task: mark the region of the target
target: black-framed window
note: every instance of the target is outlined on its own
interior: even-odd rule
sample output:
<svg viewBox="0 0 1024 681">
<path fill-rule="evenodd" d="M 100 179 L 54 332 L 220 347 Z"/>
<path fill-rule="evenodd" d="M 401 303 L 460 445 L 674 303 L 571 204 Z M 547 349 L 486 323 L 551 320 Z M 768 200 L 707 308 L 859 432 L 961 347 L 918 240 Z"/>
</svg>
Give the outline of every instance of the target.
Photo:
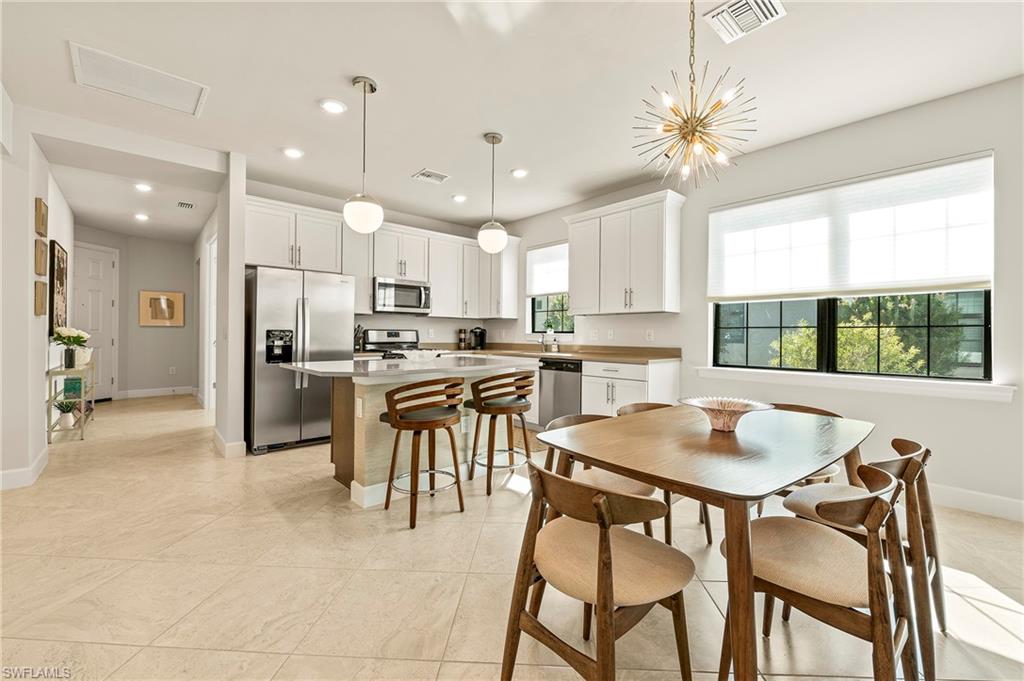
<svg viewBox="0 0 1024 681">
<path fill-rule="evenodd" d="M 840 373 L 978 380 L 991 380 L 991 292 L 987 290 L 965 291 L 720 304 L 715 304 L 714 366 Z"/>
<path fill-rule="evenodd" d="M 531 332 L 536 333 L 544 333 L 550 328 L 556 333 L 574 333 L 574 317 L 569 312 L 569 293 L 559 293 L 542 296 L 536 296 L 531 299 Z"/>
</svg>

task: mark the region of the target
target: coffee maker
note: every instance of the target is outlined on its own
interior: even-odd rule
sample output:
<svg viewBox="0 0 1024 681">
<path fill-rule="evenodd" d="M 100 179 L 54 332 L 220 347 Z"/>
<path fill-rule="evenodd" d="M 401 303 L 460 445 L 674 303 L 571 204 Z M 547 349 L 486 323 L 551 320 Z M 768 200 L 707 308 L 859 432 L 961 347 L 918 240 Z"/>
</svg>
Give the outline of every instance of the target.
<svg viewBox="0 0 1024 681">
<path fill-rule="evenodd" d="M 470 349 L 477 350 L 482 350 L 486 348 L 486 340 L 487 330 L 481 327 L 475 327 L 469 331 L 470 343 Z"/>
</svg>

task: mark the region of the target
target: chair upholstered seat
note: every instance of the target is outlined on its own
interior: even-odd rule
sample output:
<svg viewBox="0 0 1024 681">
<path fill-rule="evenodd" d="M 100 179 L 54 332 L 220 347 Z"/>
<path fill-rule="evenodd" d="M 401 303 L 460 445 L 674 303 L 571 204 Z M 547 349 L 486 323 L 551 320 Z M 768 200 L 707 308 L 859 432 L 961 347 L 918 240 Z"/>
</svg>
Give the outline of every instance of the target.
<svg viewBox="0 0 1024 681">
<path fill-rule="evenodd" d="M 524 397 L 514 396 L 508 397 L 484 400 L 482 403 L 484 408 L 509 407 L 521 407 L 530 408 L 530 401 Z M 474 399 L 464 400 L 463 407 L 476 410 Z"/>
<path fill-rule="evenodd" d="M 845 531 L 866 534 L 864 527 L 854 528 L 838 525 L 822 518 L 817 514 L 816 509 L 817 504 L 823 501 L 833 501 L 858 497 L 863 495 L 864 489 L 860 487 L 838 484 L 807 485 L 794 491 L 783 500 L 783 507 L 796 515 L 822 524 L 840 528 Z M 902 539 L 906 543 L 908 536 L 907 532 L 906 511 L 904 505 L 900 503 L 893 508 L 897 514 Z"/>
<path fill-rule="evenodd" d="M 617 526 L 610 529 L 611 539 L 613 595 L 615 607 L 652 603 L 680 592 L 692 579 L 696 568 L 691 559 L 680 551 L 640 533 Z M 595 603 L 597 598 L 598 550 L 600 528 L 596 524 L 582 522 L 564 516 L 546 524 L 536 536 L 535 561 L 538 571 L 551 586 L 569 596 L 587 603 Z"/>
<path fill-rule="evenodd" d="M 831 478 L 833 479 L 839 475 L 841 471 L 839 465 L 833 463 L 816 472 L 807 478 L 809 480 L 823 480 L 827 478 Z"/>
<path fill-rule="evenodd" d="M 590 468 L 574 474 L 573 479 L 579 482 L 603 489 L 620 493 L 641 496 L 651 496 L 655 494 L 656 488 L 648 484 L 598 468 Z"/>
<path fill-rule="evenodd" d="M 399 421 L 404 422 L 429 421 L 461 418 L 457 407 L 451 407 L 436 407 L 413 411 L 406 412 L 400 415 Z M 390 423 L 388 412 L 382 412 L 379 417 L 379 421 L 383 423 Z"/>
<path fill-rule="evenodd" d="M 866 549 L 855 540 L 822 524 L 801 518 L 779 517 L 764 517 L 751 522 L 751 551 L 754 576 L 789 590 L 836 605 L 853 608 L 869 608 L 869 595 Z M 726 541 L 720 546 L 724 555 Z"/>
</svg>

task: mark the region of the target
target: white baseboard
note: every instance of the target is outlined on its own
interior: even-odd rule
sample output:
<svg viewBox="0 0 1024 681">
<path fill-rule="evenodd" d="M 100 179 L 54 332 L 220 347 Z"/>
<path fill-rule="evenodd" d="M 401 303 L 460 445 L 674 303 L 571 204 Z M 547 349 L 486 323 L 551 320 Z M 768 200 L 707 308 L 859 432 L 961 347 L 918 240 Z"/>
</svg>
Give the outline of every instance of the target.
<svg viewBox="0 0 1024 681">
<path fill-rule="evenodd" d="M 204 399 L 202 393 L 197 390 L 199 389 L 193 389 L 193 395 L 197 400 L 197 401 L 202 408 L 206 408 Z"/>
<path fill-rule="evenodd" d="M 1019 522 L 1024 521 L 1024 500 L 990 494 L 967 489 L 929 482 L 929 488 L 934 504 L 1007 519 Z"/>
<path fill-rule="evenodd" d="M 387 489 L 387 483 L 385 482 L 367 486 L 360 485 L 357 481 L 353 480 L 350 487 L 350 499 L 361 508 L 366 508 L 378 505 L 383 504 L 385 500 Z M 460 474 L 464 482 L 468 474 L 468 464 L 462 463 L 460 466 Z M 454 470 L 453 466 L 447 466 L 439 470 L 445 470 L 450 472 Z M 450 478 L 442 483 L 448 485 Z M 407 496 L 398 492 L 397 496 L 402 496 Z"/>
<path fill-rule="evenodd" d="M 214 429 L 213 433 L 215 445 L 218 453 L 225 458 L 238 458 L 245 457 L 247 453 L 246 443 L 242 441 L 226 442 L 218 430 Z"/>
<path fill-rule="evenodd" d="M 32 463 L 26 467 L 4 471 L 0 471 L 0 489 L 7 490 L 32 485 L 37 479 L 48 463 L 48 446 L 44 446 L 42 450 L 36 455 Z"/>
<path fill-rule="evenodd" d="M 174 395 L 193 394 L 195 389 L 193 386 L 177 386 L 175 387 L 169 387 L 145 389 L 123 390 L 119 390 L 114 394 L 113 399 L 117 400 L 122 399 L 146 398 L 150 397 Z"/>
</svg>

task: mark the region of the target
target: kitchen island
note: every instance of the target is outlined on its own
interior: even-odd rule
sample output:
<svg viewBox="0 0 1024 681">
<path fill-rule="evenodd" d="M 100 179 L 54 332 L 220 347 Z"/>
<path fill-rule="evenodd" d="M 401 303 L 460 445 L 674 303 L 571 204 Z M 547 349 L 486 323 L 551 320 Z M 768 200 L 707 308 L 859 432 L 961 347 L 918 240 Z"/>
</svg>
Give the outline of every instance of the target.
<svg viewBox="0 0 1024 681">
<path fill-rule="evenodd" d="M 363 507 L 383 503 L 395 431 L 378 417 L 386 411 L 385 393 L 400 385 L 442 377 L 462 377 L 466 379 L 464 399 L 470 399 L 469 383 L 481 377 L 519 370 L 537 370 L 539 360 L 524 357 L 454 354 L 422 361 L 406 360 L 360 359 L 341 361 L 320 361 L 279 364 L 283 369 L 332 379 L 331 400 L 331 459 L 335 466 L 335 479 L 349 488 L 353 502 Z M 457 440 L 459 460 L 464 466 L 469 465 L 472 410 L 465 409 Z M 408 438 L 404 438 L 399 454 L 397 474 L 409 469 Z M 450 449 L 447 438 L 438 438 L 438 461 L 448 460 Z"/>
</svg>

